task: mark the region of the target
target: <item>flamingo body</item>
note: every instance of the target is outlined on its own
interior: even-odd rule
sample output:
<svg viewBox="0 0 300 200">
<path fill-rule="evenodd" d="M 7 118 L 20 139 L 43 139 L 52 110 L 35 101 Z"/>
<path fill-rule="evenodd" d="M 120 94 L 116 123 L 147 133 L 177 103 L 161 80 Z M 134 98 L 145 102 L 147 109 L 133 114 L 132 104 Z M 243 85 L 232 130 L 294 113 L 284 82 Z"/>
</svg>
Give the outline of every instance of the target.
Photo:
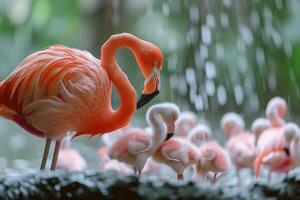
<svg viewBox="0 0 300 200">
<path fill-rule="evenodd" d="M 238 169 L 245 168 L 251 168 L 253 167 L 253 163 L 256 157 L 255 150 L 255 139 L 254 135 L 246 132 L 241 132 L 229 138 L 226 144 L 226 149 L 227 149 L 232 161 L 236 166 Z"/>
<path fill-rule="evenodd" d="M 193 145 L 187 141 L 182 139 L 176 138 L 171 138 L 160 145 L 159 149 L 157 150 L 153 156 L 154 160 L 160 163 L 166 164 L 166 165 L 170 167 L 181 177 L 185 169 L 193 165 L 197 162 L 199 158 L 197 150 L 197 148 Z"/>
</svg>

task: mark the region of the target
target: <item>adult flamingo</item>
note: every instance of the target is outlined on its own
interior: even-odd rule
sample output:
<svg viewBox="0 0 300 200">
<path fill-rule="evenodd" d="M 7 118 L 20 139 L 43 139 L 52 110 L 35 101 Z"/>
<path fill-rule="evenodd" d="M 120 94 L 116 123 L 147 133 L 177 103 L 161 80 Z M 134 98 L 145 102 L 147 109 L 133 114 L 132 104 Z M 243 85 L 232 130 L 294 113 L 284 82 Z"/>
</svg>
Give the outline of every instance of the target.
<svg viewBox="0 0 300 200">
<path fill-rule="evenodd" d="M 235 113 L 226 113 L 221 120 L 221 125 L 224 132 L 227 136 L 226 148 L 229 154 L 232 161 L 236 167 L 236 171 L 238 176 L 239 183 L 240 181 L 240 177 L 239 173 L 241 169 L 248 168 L 253 169 L 253 163 L 256 157 L 255 150 L 255 135 L 244 130 L 244 121 L 241 116 Z"/>
<path fill-rule="evenodd" d="M 256 159 L 254 163 L 256 178 L 259 174 L 260 168 L 262 164 L 266 165 L 270 171 L 268 180 L 271 178 L 271 172 L 273 171 L 281 173 L 288 172 L 293 162 L 286 148 L 286 143 L 284 133 L 285 122 L 284 117 L 288 109 L 286 101 L 280 97 L 276 97 L 271 99 L 267 106 L 266 113 L 267 118 L 270 120 L 272 127 L 264 131 L 260 136 L 258 140 L 256 149 L 257 153 Z"/>
<path fill-rule="evenodd" d="M 191 129 L 197 125 L 197 117 L 193 112 L 187 111 L 185 111 L 181 113 L 178 120 L 177 121 L 175 125 L 175 135 L 178 136 L 186 138 L 188 134 Z"/>
<path fill-rule="evenodd" d="M 163 142 L 153 156 L 154 160 L 158 162 L 159 163 L 165 164 L 173 169 L 177 174 L 177 179 L 179 180 L 183 180 L 184 178 L 183 172 L 189 167 L 190 167 L 196 164 L 196 162 L 200 159 L 197 151 L 197 147 L 188 141 L 182 138 L 176 137 L 178 138 L 172 138 Z"/>
<path fill-rule="evenodd" d="M 132 166 L 134 170 L 137 174 L 141 174 L 146 162 L 151 155 L 154 154 L 159 147 L 166 139 L 167 133 L 173 136 L 175 126 L 175 122 L 178 118 L 179 114 L 179 108 L 175 104 L 167 103 L 160 103 L 162 104 L 157 104 L 149 108 L 147 112 L 147 120 L 152 130 L 152 134 L 149 134 L 146 130 L 136 128 L 129 131 L 114 144 L 108 148 L 108 154 L 111 159 L 114 159 Z M 165 128 L 164 123 L 166 126 Z"/>
<path fill-rule="evenodd" d="M 94 57 L 86 51 L 71 48 L 61 45 L 55 45 L 45 50 L 37 52 L 29 56 L 24 60 L 18 66 L 5 80 L 0 83 L 0 116 L 13 121 L 29 132 L 35 135 L 46 139 L 46 143 L 41 166 L 41 170 L 45 168 L 51 140 L 55 140 L 56 142 L 51 169 L 55 170 L 61 140 L 68 131 L 75 131 L 77 136 L 84 134 L 89 134 L 93 135 L 106 133 L 125 126 L 129 122 L 136 110 L 148 102 L 159 93 L 159 73 L 162 68 L 162 61 L 163 57 L 160 49 L 152 43 L 142 40 L 133 35 L 127 33 L 112 35 L 104 44 L 101 48 L 101 55 L 100 60 Z M 115 56 L 117 50 L 124 47 L 129 48 L 133 53 L 142 73 L 145 78 L 143 94 L 136 105 L 136 92 L 125 74 L 117 64 Z M 120 97 L 121 104 L 119 110 L 114 110 L 111 106 L 112 83 L 116 88 Z"/>
</svg>

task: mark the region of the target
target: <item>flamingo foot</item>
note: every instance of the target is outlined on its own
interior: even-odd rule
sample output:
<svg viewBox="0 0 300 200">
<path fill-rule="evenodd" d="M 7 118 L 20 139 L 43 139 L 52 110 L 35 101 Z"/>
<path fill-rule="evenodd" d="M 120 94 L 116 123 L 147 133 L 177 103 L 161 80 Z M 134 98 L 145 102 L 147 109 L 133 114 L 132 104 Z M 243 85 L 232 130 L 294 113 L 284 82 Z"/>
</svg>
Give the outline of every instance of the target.
<svg viewBox="0 0 300 200">
<path fill-rule="evenodd" d="M 177 180 L 184 180 L 184 178 L 183 174 L 177 174 Z"/>
</svg>

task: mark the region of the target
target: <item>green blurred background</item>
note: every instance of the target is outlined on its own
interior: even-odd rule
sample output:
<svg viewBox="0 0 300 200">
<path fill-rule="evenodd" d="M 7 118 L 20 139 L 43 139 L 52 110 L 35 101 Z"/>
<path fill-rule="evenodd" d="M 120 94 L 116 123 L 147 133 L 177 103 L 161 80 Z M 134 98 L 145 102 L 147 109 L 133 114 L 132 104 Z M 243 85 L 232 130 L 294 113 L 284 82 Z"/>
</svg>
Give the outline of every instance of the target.
<svg viewBox="0 0 300 200">
<path fill-rule="evenodd" d="M 300 93 L 298 76 L 300 76 L 300 1 L 294 0 L 287 1 L 282 0 L 143 0 L 11 0 L 0 0 L 0 80 L 2 80 L 17 66 L 20 61 L 33 52 L 46 48 L 50 45 L 59 43 L 75 48 L 89 50 L 94 56 L 99 57 L 99 50 L 104 41 L 113 33 L 129 32 L 160 46 L 164 54 L 164 68 L 162 74 L 162 84 L 161 93 L 157 99 L 153 102 L 170 101 L 177 103 L 183 110 L 194 110 L 200 118 L 209 123 L 215 131 L 218 139 L 223 139 L 218 127 L 220 118 L 225 112 L 234 111 L 242 114 L 248 125 L 258 116 L 263 116 L 266 104 L 271 97 L 280 95 L 287 100 L 290 108 L 288 118 L 297 122 L 299 118 L 298 114 L 300 110 Z M 27 134 L 14 124 L 1 118 L 0 123 L 0 166 L 12 165 L 17 168 L 22 165 L 37 166 L 42 152 L 43 141 Z M 118 61 L 139 93 L 142 89 L 142 78 L 131 53 L 127 49 L 123 49 L 118 52 Z M 100 143 L 98 139 L 90 141 L 84 137 L 74 141 L 82 150 L 86 149 L 86 156 L 95 162 L 96 150 Z M 149 105 L 136 113 L 133 124 L 145 127 L 144 115 Z M 114 93 L 113 98 L 114 106 L 118 106 L 118 96 Z M 28 164 L 22 159 L 33 161 Z M 94 155 L 88 153 L 95 151 Z"/>
</svg>

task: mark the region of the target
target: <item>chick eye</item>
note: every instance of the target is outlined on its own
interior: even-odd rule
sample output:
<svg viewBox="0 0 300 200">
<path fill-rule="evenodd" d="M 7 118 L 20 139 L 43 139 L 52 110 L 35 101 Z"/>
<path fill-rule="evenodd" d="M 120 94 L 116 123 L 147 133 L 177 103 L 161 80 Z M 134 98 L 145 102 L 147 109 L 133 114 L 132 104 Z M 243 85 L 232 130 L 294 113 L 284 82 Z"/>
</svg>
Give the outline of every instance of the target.
<svg viewBox="0 0 300 200">
<path fill-rule="evenodd" d="M 158 61 L 156 59 L 153 64 L 154 64 L 155 67 L 158 67 Z"/>
</svg>

